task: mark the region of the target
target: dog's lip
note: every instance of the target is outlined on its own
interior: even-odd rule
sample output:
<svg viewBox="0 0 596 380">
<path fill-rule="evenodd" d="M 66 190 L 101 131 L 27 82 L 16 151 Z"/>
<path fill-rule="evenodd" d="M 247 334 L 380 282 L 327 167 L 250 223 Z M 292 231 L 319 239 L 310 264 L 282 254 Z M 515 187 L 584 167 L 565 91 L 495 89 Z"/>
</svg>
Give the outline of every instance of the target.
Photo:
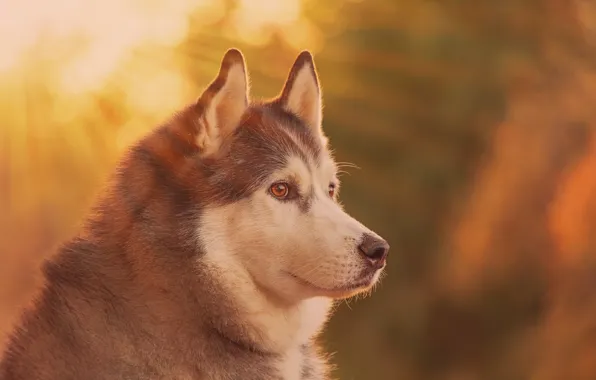
<svg viewBox="0 0 596 380">
<path fill-rule="evenodd" d="M 348 285 L 340 287 L 332 288 L 326 288 L 318 286 L 307 280 L 290 272 L 285 272 L 290 276 L 303 285 L 310 287 L 322 292 L 331 293 L 337 293 L 348 292 L 363 288 L 370 286 L 372 281 L 374 277 L 375 272 L 368 274 L 362 278 L 358 281 Z"/>
</svg>

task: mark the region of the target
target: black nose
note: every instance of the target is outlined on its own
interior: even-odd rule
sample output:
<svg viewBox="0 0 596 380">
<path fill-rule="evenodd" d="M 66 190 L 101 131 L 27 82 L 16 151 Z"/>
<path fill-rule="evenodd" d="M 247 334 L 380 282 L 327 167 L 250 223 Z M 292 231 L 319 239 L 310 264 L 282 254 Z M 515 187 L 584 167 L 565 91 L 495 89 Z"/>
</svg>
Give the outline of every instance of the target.
<svg viewBox="0 0 596 380">
<path fill-rule="evenodd" d="M 382 239 L 369 234 L 364 234 L 363 238 L 359 246 L 359 250 L 370 262 L 376 266 L 380 267 L 384 265 L 387 257 L 390 246 L 386 241 Z"/>
</svg>

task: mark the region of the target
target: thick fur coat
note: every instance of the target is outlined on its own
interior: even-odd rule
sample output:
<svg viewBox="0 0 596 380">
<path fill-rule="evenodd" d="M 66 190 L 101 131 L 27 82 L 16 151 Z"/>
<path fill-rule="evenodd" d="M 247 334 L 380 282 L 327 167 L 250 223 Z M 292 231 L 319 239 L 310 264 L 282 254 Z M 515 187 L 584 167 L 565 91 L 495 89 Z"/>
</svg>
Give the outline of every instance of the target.
<svg viewBox="0 0 596 380">
<path fill-rule="evenodd" d="M 329 314 L 333 299 L 344 298 L 371 289 L 384 267 L 389 246 L 381 238 L 345 213 L 337 201 L 337 169 L 321 127 L 321 92 L 312 56 L 307 52 L 300 53 L 278 98 L 265 102 L 250 102 L 245 61 L 240 51 L 231 48 L 224 57 L 219 74 L 198 100 L 131 147 L 78 235 L 66 243 L 42 266 L 46 282 L 15 328 L 0 363 L 0 380 L 209 379 L 300 380 L 329 378 L 325 357 L 314 342 Z"/>
</svg>

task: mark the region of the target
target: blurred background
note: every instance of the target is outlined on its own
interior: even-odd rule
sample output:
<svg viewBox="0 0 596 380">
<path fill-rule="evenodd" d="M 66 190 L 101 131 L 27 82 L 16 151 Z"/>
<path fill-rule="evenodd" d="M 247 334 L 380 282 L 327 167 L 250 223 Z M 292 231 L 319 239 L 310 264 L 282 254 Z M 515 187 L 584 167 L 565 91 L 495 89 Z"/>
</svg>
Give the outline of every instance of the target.
<svg viewBox="0 0 596 380">
<path fill-rule="evenodd" d="M 596 380 L 596 3 L 586 0 L 370 0 L 366 1 L 264 0 L 0 0 L 0 342 L 39 284 L 39 264 L 60 242 L 75 233 L 91 202 L 127 145 L 197 97 L 216 74 L 223 53 L 232 46 L 242 49 L 248 62 L 254 97 L 276 96 L 293 61 L 301 48 L 313 51 L 325 94 L 324 125 L 339 159 L 360 166 L 343 177 L 342 198 L 349 212 L 388 239 L 392 247 L 388 274 L 372 297 L 342 304 L 322 339 L 326 349 L 333 352 L 339 379 L 476 380 Z"/>
</svg>

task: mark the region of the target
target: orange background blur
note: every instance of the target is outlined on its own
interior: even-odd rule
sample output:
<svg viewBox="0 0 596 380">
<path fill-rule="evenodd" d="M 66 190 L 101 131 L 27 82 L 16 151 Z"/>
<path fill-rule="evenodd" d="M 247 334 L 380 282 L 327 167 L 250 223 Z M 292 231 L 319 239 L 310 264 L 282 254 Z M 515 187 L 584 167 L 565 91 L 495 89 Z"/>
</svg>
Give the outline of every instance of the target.
<svg viewBox="0 0 596 380">
<path fill-rule="evenodd" d="M 313 50 L 325 95 L 325 127 L 340 161 L 351 161 L 361 168 L 343 177 L 342 197 L 348 211 L 388 239 L 392 247 L 387 277 L 371 298 L 342 304 L 323 338 L 340 369 L 336 373 L 341 379 L 476 380 L 596 380 L 596 54 L 596 4 L 586 0 L 370 0 L 366 1 L 264 0 L 0 0 L 0 342 L 39 283 L 38 270 L 41 260 L 73 232 L 126 146 L 196 97 L 216 73 L 224 51 L 237 46 L 246 54 L 254 96 L 275 96 L 300 49 Z"/>
</svg>

